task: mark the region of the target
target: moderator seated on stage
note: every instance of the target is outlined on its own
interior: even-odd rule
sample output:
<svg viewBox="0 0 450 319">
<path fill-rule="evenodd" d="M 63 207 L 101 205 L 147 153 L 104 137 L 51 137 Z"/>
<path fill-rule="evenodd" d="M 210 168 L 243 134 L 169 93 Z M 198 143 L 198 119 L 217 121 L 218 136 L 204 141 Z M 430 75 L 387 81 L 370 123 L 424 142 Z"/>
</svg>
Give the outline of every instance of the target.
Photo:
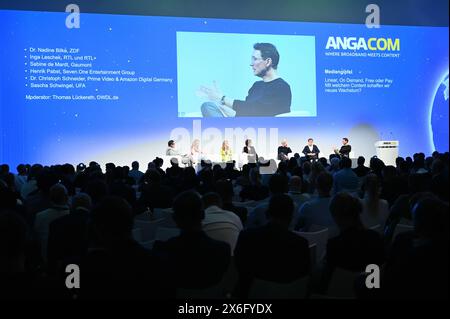
<svg viewBox="0 0 450 319">
<path fill-rule="evenodd" d="M 302 152 L 305 156 L 307 160 L 317 160 L 319 157 L 320 150 L 319 149 L 313 142 L 313 139 L 311 138 L 308 139 L 308 144 L 306 145 L 302 151 Z"/>
</svg>

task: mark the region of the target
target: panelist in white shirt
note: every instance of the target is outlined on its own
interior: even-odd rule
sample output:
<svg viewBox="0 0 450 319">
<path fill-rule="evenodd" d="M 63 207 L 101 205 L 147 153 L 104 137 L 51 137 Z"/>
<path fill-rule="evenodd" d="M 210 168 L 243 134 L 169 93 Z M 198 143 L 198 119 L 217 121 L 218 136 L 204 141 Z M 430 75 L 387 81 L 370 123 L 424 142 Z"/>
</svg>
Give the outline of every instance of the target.
<svg viewBox="0 0 450 319">
<path fill-rule="evenodd" d="M 317 160 L 320 152 L 319 148 L 314 144 L 314 140 L 311 138 L 309 138 L 307 144 L 304 148 L 302 152 L 308 160 Z"/>
</svg>

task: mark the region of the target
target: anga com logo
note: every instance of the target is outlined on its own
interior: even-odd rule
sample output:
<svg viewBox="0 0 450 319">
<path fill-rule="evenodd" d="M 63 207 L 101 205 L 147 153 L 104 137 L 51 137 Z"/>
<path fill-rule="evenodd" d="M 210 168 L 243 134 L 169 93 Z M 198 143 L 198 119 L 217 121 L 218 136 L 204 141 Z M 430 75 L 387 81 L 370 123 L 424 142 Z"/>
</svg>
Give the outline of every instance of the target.
<svg viewBox="0 0 450 319">
<path fill-rule="evenodd" d="M 372 37 L 367 39 L 362 37 L 359 38 L 355 37 L 336 37 L 330 36 L 327 41 L 326 48 L 328 50 L 332 49 L 335 50 L 353 50 L 376 51 L 400 51 L 400 38 L 382 38 L 384 37 L 376 38 Z"/>
</svg>

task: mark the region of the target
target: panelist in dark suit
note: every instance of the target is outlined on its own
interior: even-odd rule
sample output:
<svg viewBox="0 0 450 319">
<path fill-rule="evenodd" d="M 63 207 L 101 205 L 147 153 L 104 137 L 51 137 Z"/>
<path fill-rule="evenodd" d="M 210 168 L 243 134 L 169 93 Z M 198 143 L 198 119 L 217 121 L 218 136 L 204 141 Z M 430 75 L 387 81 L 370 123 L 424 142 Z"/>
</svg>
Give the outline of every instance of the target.
<svg viewBox="0 0 450 319">
<path fill-rule="evenodd" d="M 349 155 L 351 151 L 351 145 L 348 144 L 349 142 L 348 138 L 344 137 L 342 140 L 342 146 L 339 150 L 335 149 L 335 153 L 341 156 L 342 157 L 348 157 L 351 155 Z"/>
<path fill-rule="evenodd" d="M 302 152 L 308 160 L 317 160 L 319 155 L 320 151 L 317 146 L 312 142 L 314 142 L 312 138 L 309 138 L 308 141 L 307 145 L 304 148 Z"/>
</svg>

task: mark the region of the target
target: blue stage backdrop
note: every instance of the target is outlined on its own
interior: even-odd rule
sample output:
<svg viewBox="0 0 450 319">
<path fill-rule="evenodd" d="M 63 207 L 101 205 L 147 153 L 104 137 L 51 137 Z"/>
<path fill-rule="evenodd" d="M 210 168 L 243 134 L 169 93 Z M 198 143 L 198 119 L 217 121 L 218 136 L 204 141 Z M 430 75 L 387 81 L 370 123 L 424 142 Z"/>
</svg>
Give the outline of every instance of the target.
<svg viewBox="0 0 450 319">
<path fill-rule="evenodd" d="M 16 165 L 20 163 L 78 163 L 92 160 L 128 164 L 133 160 L 148 161 L 163 154 L 168 139 L 175 137 L 182 149 L 187 150 L 193 138 L 200 137 L 207 153 L 218 153 L 221 142 L 220 133 L 224 137 L 231 131 L 243 133 L 230 141 L 237 152 L 242 146 L 244 136 L 254 136 L 261 153 L 269 156 L 282 138 L 287 138 L 293 150 L 299 152 L 311 136 L 322 150 L 321 156 L 328 156 L 344 136 L 349 138 L 355 155 L 375 155 L 374 143 L 378 140 L 400 140 L 400 155 L 407 156 L 417 152 L 448 151 L 448 73 L 449 59 L 447 27 L 384 26 L 378 29 L 368 29 L 365 25 L 138 16 L 85 13 L 81 15 L 80 28 L 67 28 L 66 23 L 67 13 L 0 11 L 0 103 L 1 134 L 0 162 Z M 274 117 L 201 118 L 200 105 L 206 100 L 196 91 L 200 85 L 210 85 L 216 81 L 225 95 L 243 101 L 251 86 L 260 79 L 252 74 L 250 60 L 255 42 L 272 42 L 280 52 L 279 75 L 290 85 L 292 92 L 291 112 Z"/>
</svg>

